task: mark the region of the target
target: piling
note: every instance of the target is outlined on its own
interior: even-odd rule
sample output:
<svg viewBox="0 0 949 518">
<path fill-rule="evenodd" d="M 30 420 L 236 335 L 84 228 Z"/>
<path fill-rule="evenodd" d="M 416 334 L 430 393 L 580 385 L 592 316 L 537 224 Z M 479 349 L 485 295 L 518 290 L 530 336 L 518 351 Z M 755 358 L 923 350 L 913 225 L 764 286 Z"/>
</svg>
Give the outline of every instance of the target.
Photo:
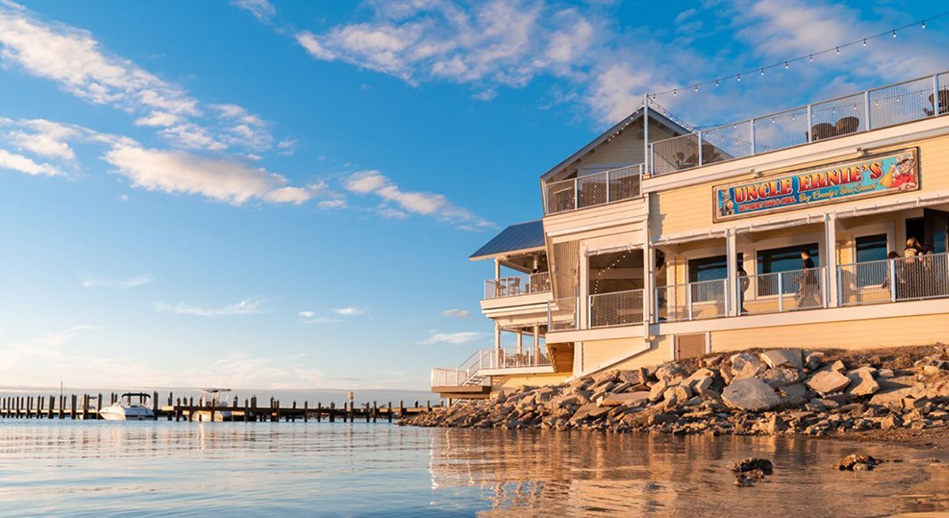
<svg viewBox="0 0 949 518">
<path fill-rule="evenodd" d="M 304 401 L 303 412 L 303 418 L 304 422 L 308 422 L 309 415 L 308 414 L 308 401 L 306 400 Z"/>
<path fill-rule="evenodd" d="M 387 407 L 387 412 L 388 422 L 391 423 L 393 422 L 393 409 L 391 401 L 389 401 Z"/>
<path fill-rule="evenodd" d="M 58 415 L 59 419 L 64 419 L 65 405 L 65 396 L 60 394 L 59 398 L 59 402 Z"/>
<path fill-rule="evenodd" d="M 103 397 L 101 393 L 100 392 L 97 396 L 97 419 L 98 417 L 98 411 L 102 409 L 103 407 Z"/>
<path fill-rule="evenodd" d="M 330 402 L 329 407 L 329 422 L 335 422 L 335 402 Z"/>
<path fill-rule="evenodd" d="M 289 417 L 288 415 L 289 419 L 287 420 L 290 420 L 295 423 L 296 417 L 297 402 L 294 400 L 292 403 L 292 409 L 293 411 Z"/>
<path fill-rule="evenodd" d="M 321 402 L 317 402 L 317 407 L 316 416 L 317 422 L 321 422 L 322 416 L 322 406 Z"/>
</svg>

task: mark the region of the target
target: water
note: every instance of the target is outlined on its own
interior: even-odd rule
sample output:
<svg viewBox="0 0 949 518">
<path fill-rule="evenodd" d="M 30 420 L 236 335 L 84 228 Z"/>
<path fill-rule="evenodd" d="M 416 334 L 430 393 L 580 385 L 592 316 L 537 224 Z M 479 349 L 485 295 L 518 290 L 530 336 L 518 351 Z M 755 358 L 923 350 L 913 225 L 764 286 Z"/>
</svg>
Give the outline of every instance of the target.
<svg viewBox="0 0 949 518">
<path fill-rule="evenodd" d="M 949 454 L 891 446 L 796 438 L 643 436 L 566 432 L 425 429 L 366 423 L 263 423 L 83 422 L 0 419 L 0 516 L 327 516 L 689 516 L 849 517 L 885 516 L 901 512 L 949 511 Z M 752 455 L 773 459 L 775 475 L 753 488 L 735 488 L 726 465 Z M 891 460 L 872 472 L 837 472 L 828 466 L 854 450 Z M 935 454 L 942 463 L 926 460 Z"/>
</svg>

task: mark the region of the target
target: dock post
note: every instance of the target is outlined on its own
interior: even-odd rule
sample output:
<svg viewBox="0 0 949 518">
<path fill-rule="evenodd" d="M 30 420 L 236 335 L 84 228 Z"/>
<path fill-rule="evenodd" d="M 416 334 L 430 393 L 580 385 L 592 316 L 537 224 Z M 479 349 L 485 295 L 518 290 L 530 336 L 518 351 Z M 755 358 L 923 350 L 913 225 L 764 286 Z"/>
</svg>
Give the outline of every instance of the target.
<svg viewBox="0 0 949 518">
<path fill-rule="evenodd" d="M 329 407 L 329 422 L 335 422 L 335 402 L 330 402 Z"/>
<path fill-rule="evenodd" d="M 58 399 L 59 401 L 58 416 L 60 420 L 64 419 L 65 415 L 65 404 L 66 400 L 64 395 L 60 395 Z"/>
<path fill-rule="evenodd" d="M 389 401 L 387 405 L 387 410 L 388 414 L 387 415 L 389 424 L 390 423 L 392 423 L 393 419 L 393 409 L 391 401 Z"/>
<path fill-rule="evenodd" d="M 18 418 L 20 417 L 21 399 L 20 397 L 15 397 L 15 405 L 14 403 L 15 409 L 15 417 Z"/>
<path fill-rule="evenodd" d="M 308 402 L 309 401 L 305 400 L 303 406 L 303 420 L 304 422 L 308 422 Z"/>
<path fill-rule="evenodd" d="M 244 407 L 243 420 L 245 423 L 248 422 L 249 418 L 249 407 L 248 400 L 249 399 L 245 398 L 244 403 Z"/>
<path fill-rule="evenodd" d="M 426 410 L 427 412 L 431 412 L 431 404 L 430 400 L 426 400 Z"/>
<path fill-rule="evenodd" d="M 49 404 L 47 410 L 47 419 L 53 419 L 55 412 L 55 395 L 49 395 Z"/>
<path fill-rule="evenodd" d="M 82 413 L 81 415 L 83 420 L 88 419 L 89 409 L 89 405 L 90 399 L 88 394 L 83 394 L 82 405 Z"/>
<path fill-rule="evenodd" d="M 378 412 L 378 406 L 376 401 L 373 401 L 373 409 L 372 422 L 377 422 Z"/>
<path fill-rule="evenodd" d="M 33 397 L 31 396 L 27 396 L 26 398 L 25 409 L 25 418 L 29 419 L 30 418 L 32 417 L 31 414 L 33 402 Z"/>
<path fill-rule="evenodd" d="M 316 416 L 317 422 L 321 422 L 322 416 L 322 406 L 321 402 L 317 402 L 317 407 Z"/>
<path fill-rule="evenodd" d="M 405 413 L 405 409 L 403 400 L 399 399 L 399 418 L 401 419 L 404 417 Z"/>
<path fill-rule="evenodd" d="M 102 409 L 103 407 L 103 397 L 101 393 L 98 394 L 97 402 L 97 419 L 101 417 L 98 413 L 98 411 Z"/>
<path fill-rule="evenodd" d="M 41 414 L 41 410 L 43 402 L 43 397 L 41 396 L 37 396 L 36 399 L 36 408 L 34 409 L 35 417 L 35 418 L 39 419 Z"/>
<path fill-rule="evenodd" d="M 177 398 L 174 407 L 175 420 L 176 422 L 180 421 L 181 415 L 181 397 Z"/>
<path fill-rule="evenodd" d="M 70 417 L 74 421 L 77 417 L 77 403 L 78 399 L 76 394 L 72 394 L 71 396 Z"/>
<path fill-rule="evenodd" d="M 294 400 L 292 403 L 292 407 L 293 411 L 291 414 L 291 418 L 292 422 L 295 422 L 296 418 L 296 412 L 295 412 L 297 408 L 297 402 Z"/>
<path fill-rule="evenodd" d="M 420 401 L 416 400 L 415 399 L 414 408 L 418 408 L 420 407 L 419 402 Z"/>
<path fill-rule="evenodd" d="M 194 411 L 194 407 L 193 396 L 191 396 L 188 400 L 188 422 L 192 422 L 193 421 Z"/>
</svg>

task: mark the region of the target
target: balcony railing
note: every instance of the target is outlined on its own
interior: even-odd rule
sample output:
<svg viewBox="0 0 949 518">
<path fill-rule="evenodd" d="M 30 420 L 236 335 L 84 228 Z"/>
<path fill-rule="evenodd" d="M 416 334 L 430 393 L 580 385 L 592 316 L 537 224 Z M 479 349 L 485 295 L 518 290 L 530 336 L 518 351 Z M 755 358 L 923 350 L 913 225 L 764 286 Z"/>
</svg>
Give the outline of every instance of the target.
<svg viewBox="0 0 949 518">
<path fill-rule="evenodd" d="M 845 306 L 863 305 L 943 297 L 949 297 L 949 255 L 943 254 L 929 254 L 915 257 L 882 260 L 839 265 L 838 272 L 840 305 Z"/>
<path fill-rule="evenodd" d="M 551 362 L 549 356 L 540 351 L 524 348 L 521 353 L 508 349 L 485 349 L 474 352 L 463 364 L 456 368 L 433 368 L 431 374 L 431 387 L 454 387 L 487 385 L 490 381 L 482 372 L 487 369 L 519 369 L 524 368 L 550 366 Z"/>
<path fill-rule="evenodd" d="M 739 308 L 742 314 L 763 314 L 822 308 L 827 307 L 826 270 L 823 266 L 817 268 L 778 272 L 748 276 L 745 280 L 738 279 Z"/>
<path fill-rule="evenodd" d="M 548 302 L 547 310 L 548 330 L 553 332 L 560 331 L 567 331 L 579 329 L 579 298 L 573 297 L 571 298 L 565 298 L 555 299 Z"/>
<path fill-rule="evenodd" d="M 795 108 L 753 119 L 715 127 L 656 142 L 650 145 L 650 175 L 655 176 L 814 142 L 819 140 L 887 127 L 949 113 L 949 71 L 822 102 Z"/>
<path fill-rule="evenodd" d="M 695 320 L 721 317 L 727 315 L 726 300 L 726 279 L 694 282 L 683 284 L 660 286 L 655 289 L 655 305 L 657 312 L 657 320 L 670 322 Z"/>
<path fill-rule="evenodd" d="M 508 277 L 497 279 L 493 279 L 485 281 L 484 299 L 492 299 L 539 293 L 546 293 L 551 291 L 550 274 L 547 272 L 533 274 Z"/>
<path fill-rule="evenodd" d="M 589 327 L 594 328 L 625 325 L 634 325 L 643 323 L 644 311 L 643 289 L 593 295 L 589 297 Z"/>
<path fill-rule="evenodd" d="M 553 214 L 612 203 L 638 197 L 640 193 L 640 183 L 643 170 L 643 163 L 629 166 L 571 179 L 546 184 L 546 214 Z"/>
</svg>

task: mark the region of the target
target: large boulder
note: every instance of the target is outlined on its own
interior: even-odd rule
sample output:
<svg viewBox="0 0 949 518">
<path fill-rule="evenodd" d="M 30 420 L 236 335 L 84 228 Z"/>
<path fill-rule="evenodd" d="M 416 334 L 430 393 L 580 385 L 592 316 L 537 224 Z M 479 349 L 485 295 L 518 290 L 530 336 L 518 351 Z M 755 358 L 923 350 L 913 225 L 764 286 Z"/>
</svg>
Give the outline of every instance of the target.
<svg viewBox="0 0 949 518">
<path fill-rule="evenodd" d="M 777 388 L 788 385 L 795 384 L 801 381 L 802 377 L 800 373 L 797 369 L 790 367 L 776 367 L 764 371 L 757 376 L 772 387 Z"/>
<path fill-rule="evenodd" d="M 784 403 L 791 406 L 798 406 L 805 403 L 807 400 L 808 390 L 804 385 L 800 383 L 780 387 L 778 391 L 784 398 Z"/>
<path fill-rule="evenodd" d="M 633 385 L 645 384 L 647 379 L 646 371 L 643 368 L 636 369 L 625 371 L 620 371 L 618 378 L 619 381 Z"/>
<path fill-rule="evenodd" d="M 734 381 L 724 389 L 722 396 L 725 403 L 732 408 L 749 411 L 761 411 L 768 410 L 781 404 L 782 400 L 772 387 L 760 379 L 750 378 Z"/>
<path fill-rule="evenodd" d="M 875 405 L 887 407 L 891 410 L 901 410 L 903 407 L 903 399 L 912 396 L 914 389 L 910 387 L 901 388 L 882 390 L 873 395 L 870 401 L 870 405 Z"/>
<path fill-rule="evenodd" d="M 745 353 L 738 353 L 731 357 L 732 368 L 731 369 L 734 379 L 745 379 L 754 377 L 768 367 L 759 358 L 751 354 Z"/>
<path fill-rule="evenodd" d="M 851 383 L 851 379 L 835 370 L 821 370 L 804 382 L 808 387 L 822 394 L 829 394 L 838 392 L 844 389 Z"/>
<path fill-rule="evenodd" d="M 803 366 L 802 351 L 799 349 L 776 349 L 762 352 L 759 358 L 772 369 L 780 367 L 791 367 L 797 370 L 801 370 Z"/>
<path fill-rule="evenodd" d="M 864 369 L 859 369 L 851 372 L 846 375 L 851 381 L 846 391 L 847 396 L 858 397 L 865 396 L 874 394 L 881 388 L 874 378 L 870 370 Z"/>
<path fill-rule="evenodd" d="M 603 407 L 618 406 L 623 405 L 631 407 L 643 404 L 649 400 L 649 391 L 639 391 L 635 392 L 618 394 L 613 394 L 605 396 L 600 400 L 598 402 L 599 406 Z"/>
</svg>

